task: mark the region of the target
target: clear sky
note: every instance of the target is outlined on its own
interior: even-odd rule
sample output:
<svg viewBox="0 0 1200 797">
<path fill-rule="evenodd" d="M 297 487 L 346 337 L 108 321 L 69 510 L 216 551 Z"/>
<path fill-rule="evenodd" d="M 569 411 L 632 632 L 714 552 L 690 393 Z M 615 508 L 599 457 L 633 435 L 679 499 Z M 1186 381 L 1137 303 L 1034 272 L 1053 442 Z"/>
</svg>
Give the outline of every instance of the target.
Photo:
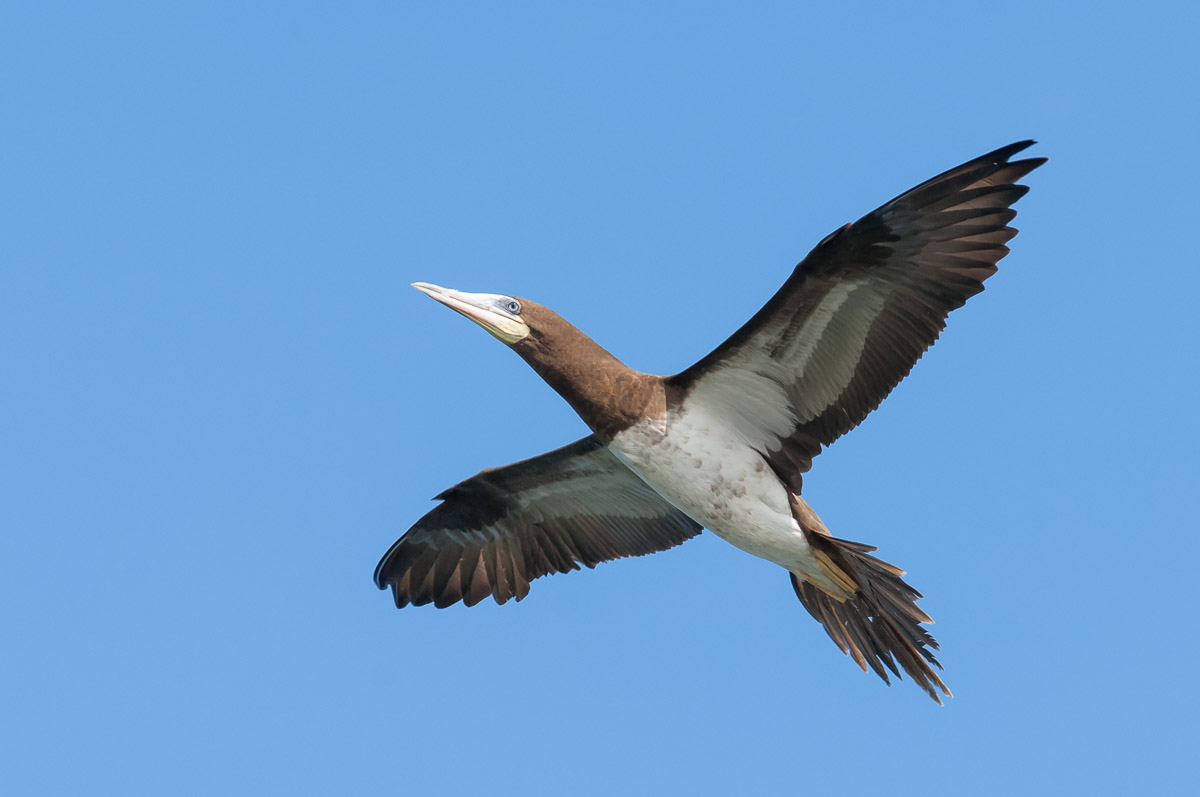
<svg viewBox="0 0 1200 797">
<path fill-rule="evenodd" d="M 713 4 L 693 3 L 13 3 L 0 22 L 0 683 L 0 791 L 6 794 L 979 794 L 1181 793 L 1197 747 L 1197 365 L 1198 69 L 1196 3 Z M 670 552 L 541 580 L 520 605 L 397 609 L 370 581 L 377 559 L 445 487 L 480 470 L 539 453 L 585 434 L 583 422 L 515 356 L 472 324 L 407 287 L 413 281 L 525 296 L 553 307 L 635 368 L 667 374 L 685 368 L 749 318 L 819 238 L 946 167 L 1024 137 L 1052 161 L 1029 177 L 1011 257 L 882 408 L 815 462 L 805 494 L 837 536 L 874 543 L 924 592 L 955 699 L 940 709 L 907 680 L 888 688 L 840 654 L 794 597 L 785 572 L 706 535 Z"/>
</svg>

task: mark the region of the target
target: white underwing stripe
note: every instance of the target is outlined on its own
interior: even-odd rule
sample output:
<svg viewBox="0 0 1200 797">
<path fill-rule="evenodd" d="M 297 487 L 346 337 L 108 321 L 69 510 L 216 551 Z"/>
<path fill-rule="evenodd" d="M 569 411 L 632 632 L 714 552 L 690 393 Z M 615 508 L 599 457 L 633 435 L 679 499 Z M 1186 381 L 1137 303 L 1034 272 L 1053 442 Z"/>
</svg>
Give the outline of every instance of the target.
<svg viewBox="0 0 1200 797">
<path fill-rule="evenodd" d="M 790 387 L 789 394 L 794 402 L 799 422 L 810 421 L 836 402 L 850 384 L 860 360 L 872 325 L 882 311 L 887 291 L 886 286 L 875 283 L 857 283 L 836 314 L 823 328 L 821 337 L 814 346 L 801 371 L 789 381 Z"/>
<path fill-rule="evenodd" d="M 781 337 L 788 331 L 783 325 L 744 349 L 736 367 L 723 363 L 697 380 L 687 404 L 708 409 L 727 419 L 741 439 L 763 453 L 778 449 L 780 440 L 790 435 L 798 425 L 811 420 L 835 403 L 852 381 L 873 323 L 883 310 L 889 286 L 869 279 L 841 283 L 830 289 L 791 339 Z"/>
</svg>

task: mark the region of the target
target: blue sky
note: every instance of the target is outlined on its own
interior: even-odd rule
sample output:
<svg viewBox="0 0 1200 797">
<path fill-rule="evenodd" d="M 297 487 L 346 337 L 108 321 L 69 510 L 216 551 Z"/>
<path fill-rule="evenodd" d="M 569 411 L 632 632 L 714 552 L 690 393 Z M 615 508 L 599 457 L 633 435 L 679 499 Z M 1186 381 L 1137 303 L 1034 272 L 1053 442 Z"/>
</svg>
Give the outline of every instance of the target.
<svg viewBox="0 0 1200 797">
<path fill-rule="evenodd" d="M 1196 745 L 1197 320 L 1197 11 L 1194 4 L 775 4 L 11 3 L 0 26 L 0 374 L 0 541 L 4 794 L 676 793 L 1111 794 L 1180 791 Z M 555 308 L 636 369 L 680 371 L 751 316 L 819 238 L 927 177 L 990 149 L 1031 136 L 1051 162 L 1030 177 L 1011 257 L 879 412 L 817 460 L 805 493 L 837 536 L 872 542 L 924 592 L 955 699 L 940 709 L 907 681 L 888 688 L 840 654 L 795 599 L 784 573 L 707 535 L 663 554 L 541 580 L 522 604 L 399 611 L 370 582 L 376 560 L 445 487 L 483 468 L 527 457 L 582 436 L 583 424 L 519 359 L 466 321 L 407 287 L 412 280 L 529 297 Z"/>
</svg>

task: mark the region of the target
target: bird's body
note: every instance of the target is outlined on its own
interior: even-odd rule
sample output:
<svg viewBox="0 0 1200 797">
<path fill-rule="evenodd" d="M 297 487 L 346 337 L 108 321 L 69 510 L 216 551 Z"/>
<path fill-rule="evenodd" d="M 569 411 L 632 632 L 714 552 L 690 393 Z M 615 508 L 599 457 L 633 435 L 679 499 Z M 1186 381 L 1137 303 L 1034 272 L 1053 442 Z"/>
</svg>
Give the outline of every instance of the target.
<svg viewBox="0 0 1200 797">
<path fill-rule="evenodd" d="M 803 531 L 792 512 L 788 489 L 757 450 L 747 444 L 721 419 L 719 407 L 708 406 L 701 398 L 688 398 L 676 409 L 642 421 L 617 434 L 608 446 L 617 458 L 673 506 L 692 519 L 740 549 L 788 569 L 821 578 L 819 568 L 811 566 L 812 554 Z"/>
<path fill-rule="evenodd" d="M 936 643 L 920 625 L 933 621 L 915 605 L 921 595 L 902 580 L 903 571 L 868 554 L 875 548 L 835 537 L 801 496 L 802 477 L 821 450 L 862 421 L 906 374 L 943 329 L 947 314 L 982 289 L 1013 235 L 1011 204 L 1028 190 L 1014 183 L 1045 159 L 1008 160 L 1033 142 L 1020 142 L 946 171 L 828 236 L 796 268 L 774 298 L 718 348 L 681 374 L 663 377 L 633 371 L 557 314 L 529 300 L 494 294 L 468 294 L 418 282 L 414 286 L 466 316 L 511 347 L 578 412 L 593 434 L 563 448 L 516 464 L 482 472 L 437 496 L 442 501 L 389 549 L 375 572 L 378 587 L 392 587 L 397 605 L 475 603 L 490 595 L 499 603 L 524 597 L 535 577 L 672 547 L 707 528 L 736 547 L 788 569 L 796 595 L 843 651 L 884 678 L 902 668 L 935 700 L 949 691 L 934 670 Z"/>
</svg>

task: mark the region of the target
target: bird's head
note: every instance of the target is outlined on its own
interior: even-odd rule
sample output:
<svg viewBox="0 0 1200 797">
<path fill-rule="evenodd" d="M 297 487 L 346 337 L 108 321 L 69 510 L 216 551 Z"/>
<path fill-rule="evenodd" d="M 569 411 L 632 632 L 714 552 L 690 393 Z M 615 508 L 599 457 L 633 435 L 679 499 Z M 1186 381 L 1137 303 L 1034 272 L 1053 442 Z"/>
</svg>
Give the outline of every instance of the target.
<svg viewBox="0 0 1200 797">
<path fill-rule="evenodd" d="M 632 372 L 612 355 L 555 312 L 533 301 L 505 295 L 463 292 L 426 283 L 413 283 L 413 287 L 466 317 L 506 344 L 566 400 L 595 431 L 614 417 L 613 402 L 625 407 L 627 415 L 644 406 L 649 399 L 644 390 L 631 389 L 629 376 Z"/>
<path fill-rule="evenodd" d="M 504 295 L 481 293 L 468 293 L 421 282 L 411 284 L 415 288 L 473 321 L 499 340 L 511 346 L 527 338 L 530 333 L 530 326 L 522 316 L 523 302 L 517 298 Z"/>
</svg>

